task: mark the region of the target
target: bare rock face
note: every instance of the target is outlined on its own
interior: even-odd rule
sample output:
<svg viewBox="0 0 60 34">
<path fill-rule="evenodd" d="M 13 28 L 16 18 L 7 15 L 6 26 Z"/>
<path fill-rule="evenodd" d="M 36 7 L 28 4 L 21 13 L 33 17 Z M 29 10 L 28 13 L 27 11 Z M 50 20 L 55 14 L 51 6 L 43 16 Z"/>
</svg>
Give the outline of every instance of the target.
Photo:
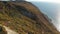
<svg viewBox="0 0 60 34">
<path fill-rule="evenodd" d="M 12 30 L 13 30 L 20 34 L 59 34 L 59 33 L 53 25 L 53 23 L 52 25 L 48 19 L 47 19 L 43 13 L 41 13 L 41 11 L 35 6 L 31 3 L 30 2 L 22 1 L 20 2 L 0 2 L 0 24 L 1 24 L 8 27 Z"/>
</svg>

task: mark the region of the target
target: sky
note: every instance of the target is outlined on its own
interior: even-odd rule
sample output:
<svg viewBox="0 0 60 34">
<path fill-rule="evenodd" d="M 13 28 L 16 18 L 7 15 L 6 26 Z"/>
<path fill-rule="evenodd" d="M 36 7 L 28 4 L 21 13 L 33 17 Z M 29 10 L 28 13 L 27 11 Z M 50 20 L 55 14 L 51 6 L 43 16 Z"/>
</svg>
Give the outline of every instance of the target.
<svg viewBox="0 0 60 34">
<path fill-rule="evenodd" d="M 60 0 L 25 0 L 31 2 L 32 3 L 39 8 L 41 12 L 47 15 L 52 21 L 52 22 L 59 32 L 60 30 Z"/>
<path fill-rule="evenodd" d="M 49 2 L 56 3 L 60 3 L 60 0 L 25 0 L 27 1 L 31 1 L 42 2 Z"/>
</svg>

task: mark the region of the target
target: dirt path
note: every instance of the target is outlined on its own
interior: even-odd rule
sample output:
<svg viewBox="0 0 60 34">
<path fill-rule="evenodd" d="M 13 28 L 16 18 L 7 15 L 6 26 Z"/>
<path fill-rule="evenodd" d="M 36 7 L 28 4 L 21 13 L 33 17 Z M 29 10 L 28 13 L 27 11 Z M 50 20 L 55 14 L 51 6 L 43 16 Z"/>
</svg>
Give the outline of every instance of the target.
<svg viewBox="0 0 60 34">
<path fill-rule="evenodd" d="M 19 34 L 17 32 L 13 31 L 7 27 L 5 26 L 4 26 L 8 33 L 9 34 Z"/>
</svg>

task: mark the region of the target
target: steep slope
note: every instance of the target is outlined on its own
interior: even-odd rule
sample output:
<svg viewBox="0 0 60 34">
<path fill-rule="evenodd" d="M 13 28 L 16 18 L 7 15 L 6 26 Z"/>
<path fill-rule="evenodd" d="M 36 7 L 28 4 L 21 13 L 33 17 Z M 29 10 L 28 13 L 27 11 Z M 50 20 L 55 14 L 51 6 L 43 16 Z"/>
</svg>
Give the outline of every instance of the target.
<svg viewBox="0 0 60 34">
<path fill-rule="evenodd" d="M 59 34 L 59 33 L 56 29 L 49 21 L 45 16 L 42 12 L 41 14 L 41 11 L 35 6 L 31 3 L 29 2 L 23 1 L 21 2 L 0 2 L 0 24 L 1 24 L 8 27 L 13 30 L 19 33 L 20 34 Z"/>
</svg>

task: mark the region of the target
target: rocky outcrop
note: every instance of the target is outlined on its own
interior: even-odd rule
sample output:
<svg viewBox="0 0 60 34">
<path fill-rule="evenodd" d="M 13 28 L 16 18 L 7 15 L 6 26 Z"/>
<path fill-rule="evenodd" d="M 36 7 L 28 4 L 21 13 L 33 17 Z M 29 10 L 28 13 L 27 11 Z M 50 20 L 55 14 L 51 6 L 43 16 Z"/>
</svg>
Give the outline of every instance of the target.
<svg viewBox="0 0 60 34">
<path fill-rule="evenodd" d="M 23 1 L 19 2 L 0 2 L 0 24 L 1 24 L 10 28 L 10 29 L 15 31 L 20 34 L 59 34 L 59 33 L 56 29 L 46 17 L 42 12 L 41 14 L 41 12 L 36 6 L 29 2 Z"/>
<path fill-rule="evenodd" d="M 7 34 L 7 32 L 4 27 L 0 26 L 0 34 Z"/>
</svg>

